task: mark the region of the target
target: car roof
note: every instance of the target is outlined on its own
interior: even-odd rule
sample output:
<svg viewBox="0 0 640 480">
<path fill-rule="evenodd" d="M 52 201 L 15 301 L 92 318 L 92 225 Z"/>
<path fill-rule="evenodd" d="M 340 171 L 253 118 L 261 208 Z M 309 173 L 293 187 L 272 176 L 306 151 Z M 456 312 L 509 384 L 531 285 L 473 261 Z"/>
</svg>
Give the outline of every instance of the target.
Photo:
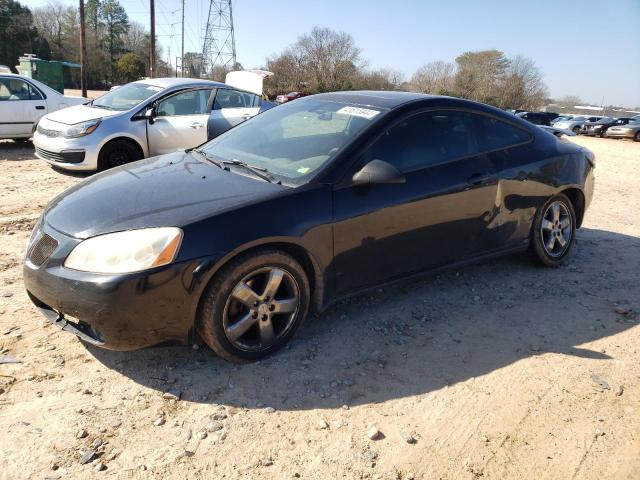
<svg viewBox="0 0 640 480">
<path fill-rule="evenodd" d="M 233 88 L 226 84 L 209 80 L 203 79 L 172 77 L 167 77 L 163 78 L 151 78 L 137 81 L 133 83 L 141 83 L 155 86 L 163 88 L 168 88 L 184 86 L 205 86 L 226 87 Z"/>
<path fill-rule="evenodd" d="M 440 96 L 409 92 L 391 91 L 370 91 L 365 90 L 361 91 L 350 91 L 325 93 L 314 95 L 313 98 L 321 98 L 327 100 L 332 100 L 340 102 L 371 106 L 391 109 L 410 102 L 434 98 L 446 98 Z"/>
</svg>

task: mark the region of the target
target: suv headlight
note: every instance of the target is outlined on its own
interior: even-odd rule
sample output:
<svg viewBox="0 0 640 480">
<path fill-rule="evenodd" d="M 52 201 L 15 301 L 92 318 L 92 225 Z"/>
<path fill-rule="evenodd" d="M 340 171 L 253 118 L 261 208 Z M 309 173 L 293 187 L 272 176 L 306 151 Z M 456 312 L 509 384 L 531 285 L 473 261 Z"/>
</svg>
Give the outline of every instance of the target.
<svg viewBox="0 0 640 480">
<path fill-rule="evenodd" d="M 88 135 L 95 131 L 99 125 L 102 119 L 96 119 L 72 125 L 63 131 L 63 136 L 66 138 L 76 138 Z"/>
<path fill-rule="evenodd" d="M 74 248 L 64 262 L 64 266 L 71 269 L 96 273 L 114 274 L 121 273 L 131 273 L 169 264 L 176 258 L 179 249 L 183 234 L 181 229 L 174 227 L 152 228 L 126 231 L 96 236 L 83 241 Z"/>
</svg>

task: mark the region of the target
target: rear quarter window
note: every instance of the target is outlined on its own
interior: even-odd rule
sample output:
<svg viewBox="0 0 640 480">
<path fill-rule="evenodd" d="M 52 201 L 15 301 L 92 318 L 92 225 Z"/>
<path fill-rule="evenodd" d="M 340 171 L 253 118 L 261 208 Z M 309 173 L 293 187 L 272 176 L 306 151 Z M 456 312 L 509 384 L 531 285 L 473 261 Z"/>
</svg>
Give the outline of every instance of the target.
<svg viewBox="0 0 640 480">
<path fill-rule="evenodd" d="M 531 135 L 524 130 L 509 124 L 496 118 L 478 114 L 474 114 L 476 127 L 478 133 L 479 147 L 481 152 L 497 150 L 507 148 L 527 142 L 531 139 Z"/>
</svg>

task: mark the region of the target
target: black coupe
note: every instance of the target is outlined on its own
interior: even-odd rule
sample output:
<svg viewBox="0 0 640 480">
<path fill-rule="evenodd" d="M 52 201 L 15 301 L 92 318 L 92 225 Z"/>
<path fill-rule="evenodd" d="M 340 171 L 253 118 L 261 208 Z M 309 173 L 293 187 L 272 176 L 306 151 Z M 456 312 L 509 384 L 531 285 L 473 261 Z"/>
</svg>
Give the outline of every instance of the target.
<svg viewBox="0 0 640 480">
<path fill-rule="evenodd" d="M 193 150 L 143 160 L 90 177 L 55 198 L 38 221 L 28 245 L 24 265 L 24 284 L 31 299 L 53 323 L 90 343 L 113 349 L 134 349 L 169 340 L 191 341 L 196 333 L 218 354 L 231 361 L 254 361 L 285 345 L 311 310 L 320 311 L 336 300 L 367 289 L 448 267 L 527 249 L 543 265 L 556 266 L 569 254 L 593 193 L 594 158 L 592 153 L 501 110 L 466 100 L 401 92 L 345 92 L 309 96 L 267 111 Z"/>
</svg>

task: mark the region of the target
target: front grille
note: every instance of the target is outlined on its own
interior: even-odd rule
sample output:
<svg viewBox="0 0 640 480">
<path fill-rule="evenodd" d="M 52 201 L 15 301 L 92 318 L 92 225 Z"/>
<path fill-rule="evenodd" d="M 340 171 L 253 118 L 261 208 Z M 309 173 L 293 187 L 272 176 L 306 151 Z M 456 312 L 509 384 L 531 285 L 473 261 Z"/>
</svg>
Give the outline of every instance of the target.
<svg viewBox="0 0 640 480">
<path fill-rule="evenodd" d="M 41 266 L 50 256 L 54 252 L 58 245 L 58 241 L 47 234 L 43 234 L 36 242 L 29 252 L 29 261 L 36 266 Z"/>
<path fill-rule="evenodd" d="M 45 129 L 39 125 L 37 127 L 37 132 L 45 136 L 53 138 L 61 136 L 62 132 L 61 131 Z"/>
<path fill-rule="evenodd" d="M 72 151 L 54 152 L 46 150 L 36 147 L 35 150 L 37 155 L 45 160 L 49 160 L 57 162 L 70 163 L 80 163 L 84 161 L 85 155 L 85 151 Z"/>
</svg>

